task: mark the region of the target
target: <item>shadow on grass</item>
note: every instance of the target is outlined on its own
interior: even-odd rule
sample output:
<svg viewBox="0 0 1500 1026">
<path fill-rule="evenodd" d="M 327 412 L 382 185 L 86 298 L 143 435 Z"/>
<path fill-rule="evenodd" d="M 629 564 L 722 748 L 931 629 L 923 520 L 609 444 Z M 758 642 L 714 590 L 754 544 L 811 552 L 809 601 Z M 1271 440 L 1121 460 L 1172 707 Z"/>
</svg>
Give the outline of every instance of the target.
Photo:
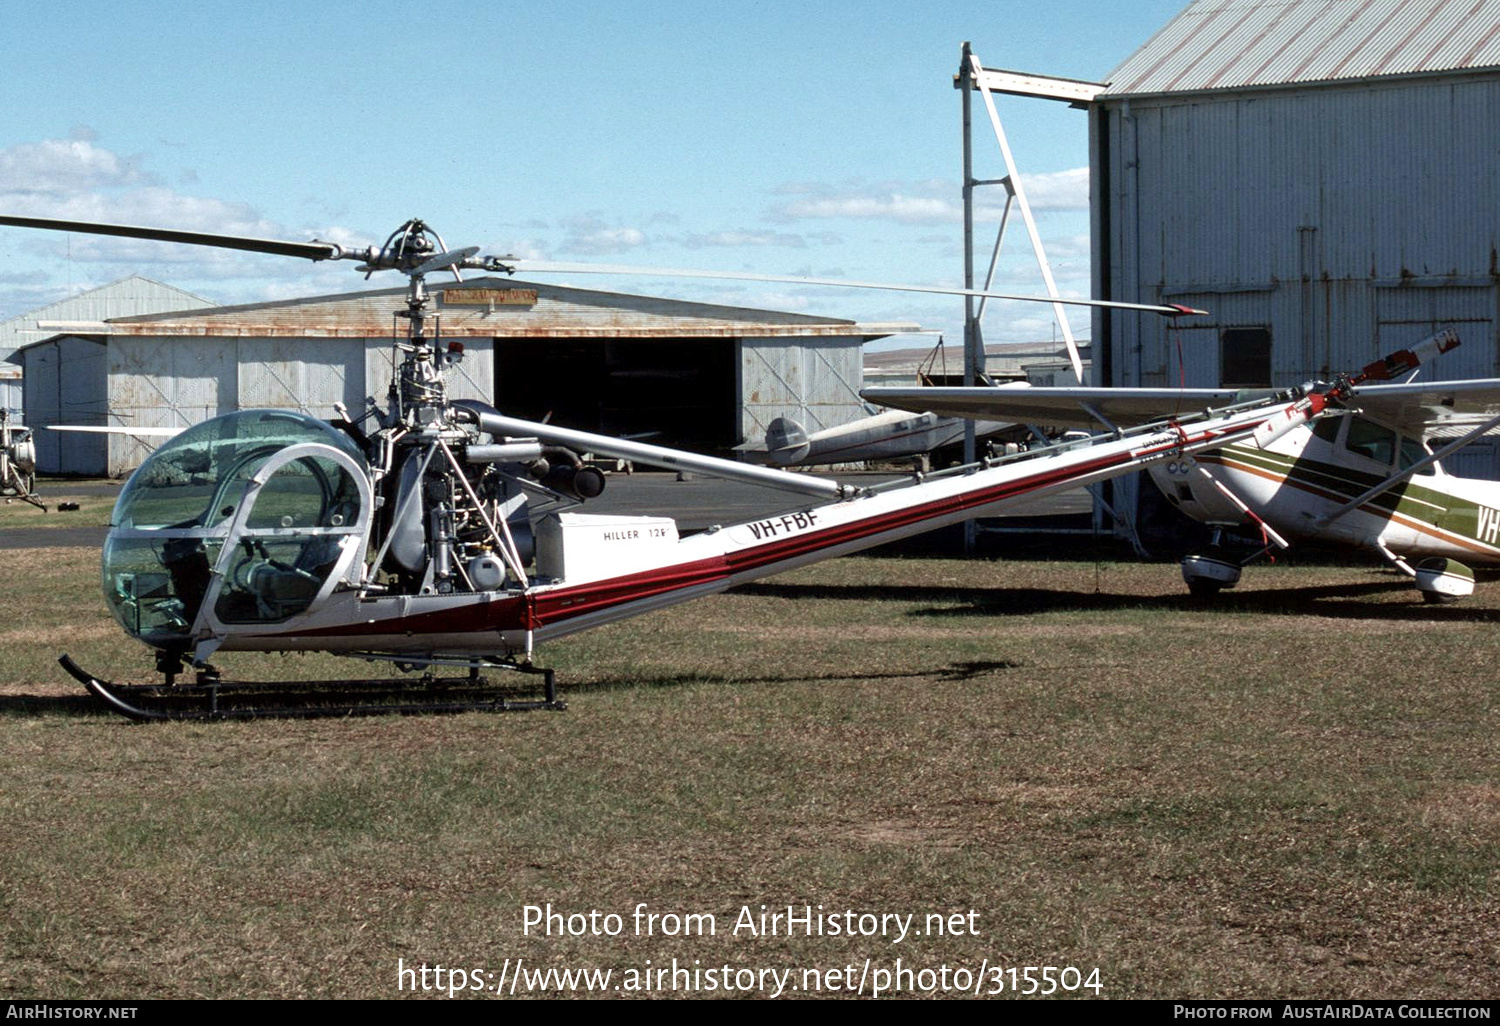
<svg viewBox="0 0 1500 1026">
<path fill-rule="evenodd" d="M 1303 614 L 1339 618 L 1378 619 L 1399 621 L 1500 622 L 1500 611 L 1459 605 L 1437 606 L 1416 599 L 1415 589 L 1408 579 L 1392 577 L 1386 580 L 1290 589 L 1233 591 L 1204 601 L 1185 594 L 1148 596 L 1027 588 L 1012 589 L 914 585 L 897 586 L 755 583 L 734 589 L 737 594 L 788 599 L 864 601 L 889 601 L 943 604 L 910 611 L 909 616 L 941 618 L 947 617 L 1021 615 L 1065 611 L 1124 611 L 1227 612 L 1273 614 Z M 1398 603 L 1380 600 L 1382 596 L 1409 594 L 1413 601 Z"/>
<path fill-rule="evenodd" d="M 592 692 L 607 692 L 625 689 L 674 688 L 695 685 L 734 686 L 749 684 L 803 684 L 825 682 L 899 680 L 907 679 L 931 682 L 962 682 L 981 678 L 1000 672 L 1025 667 L 1025 662 L 1007 660 L 951 662 L 938 669 L 880 673 L 859 672 L 815 674 L 731 675 L 708 673 L 693 673 L 668 676 L 646 676 L 604 681 L 582 681 L 567 685 L 568 695 Z"/>
<path fill-rule="evenodd" d="M 565 686 L 565 697 L 586 693 L 601 693 L 629 689 L 669 689 L 696 685 L 731 686 L 750 684 L 802 684 L 824 682 L 910 679 L 931 682 L 964 682 L 1023 667 L 1025 662 L 1002 660 L 975 660 L 949 663 L 937 669 L 883 673 L 853 672 L 816 674 L 732 675 L 708 673 L 690 673 L 668 676 L 630 676 L 608 680 L 561 681 Z M 61 696 L 15 695 L 0 697 L 0 717 L 36 717 L 58 715 L 93 718 L 114 716 L 114 712 L 88 694 Z M 279 718 L 268 712 L 264 718 L 269 721 Z"/>
<path fill-rule="evenodd" d="M 97 699 L 81 690 L 77 695 L 12 695 L 0 696 L 0 717 L 35 717 L 56 715 L 79 716 L 106 716 L 110 714 Z"/>
</svg>

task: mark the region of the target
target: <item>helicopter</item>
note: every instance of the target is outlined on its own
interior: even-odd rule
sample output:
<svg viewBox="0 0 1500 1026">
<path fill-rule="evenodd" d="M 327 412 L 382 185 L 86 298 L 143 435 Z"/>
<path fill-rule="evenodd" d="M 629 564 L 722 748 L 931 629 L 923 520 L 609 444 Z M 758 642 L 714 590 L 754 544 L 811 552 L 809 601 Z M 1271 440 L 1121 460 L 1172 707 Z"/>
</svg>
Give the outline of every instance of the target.
<svg viewBox="0 0 1500 1026">
<path fill-rule="evenodd" d="M 30 427 L 11 423 L 10 410 L 0 407 L 0 494 L 19 498 L 46 511 L 46 506 L 35 496 L 35 447 Z"/>
<path fill-rule="evenodd" d="M 1043 446 L 945 471 L 860 486 L 506 416 L 482 400 L 449 398 L 444 375 L 464 358 L 460 342 L 443 340 L 428 309 L 426 274 L 471 269 L 512 275 L 522 262 L 469 248 L 452 250 L 422 220 L 408 220 L 380 245 L 351 250 L 327 241 L 291 242 L 133 226 L 1 216 L 0 225 L 96 233 L 255 251 L 318 260 L 353 260 L 365 274 L 394 269 L 408 278 L 399 361 L 385 401 L 329 421 L 288 410 L 240 410 L 196 424 L 164 442 L 132 475 L 117 500 L 101 558 L 104 602 L 126 633 L 152 650 L 162 684 L 122 685 L 93 675 L 63 655 L 63 667 L 113 710 L 137 719 L 537 708 L 562 709 L 553 670 L 536 664 L 537 647 L 548 641 L 720 591 L 768 575 L 968 520 L 1028 500 L 1237 442 L 1260 446 L 1341 401 L 1337 388 L 1290 391 L 1105 438 Z M 670 517 L 576 513 L 607 481 L 580 460 L 582 452 L 778 488 L 798 497 L 786 512 L 684 536 Z M 401 671 L 422 671 L 421 701 L 409 702 L 408 679 L 262 683 L 225 680 L 210 661 L 219 652 L 317 651 L 392 663 Z M 542 675 L 542 696 L 518 701 L 487 688 L 489 669 Z M 357 697 L 347 705 L 306 695 L 324 685 Z M 1175 317 L 1184 307 L 1121 304 Z M 462 667 L 468 677 L 434 678 L 441 667 Z"/>
</svg>

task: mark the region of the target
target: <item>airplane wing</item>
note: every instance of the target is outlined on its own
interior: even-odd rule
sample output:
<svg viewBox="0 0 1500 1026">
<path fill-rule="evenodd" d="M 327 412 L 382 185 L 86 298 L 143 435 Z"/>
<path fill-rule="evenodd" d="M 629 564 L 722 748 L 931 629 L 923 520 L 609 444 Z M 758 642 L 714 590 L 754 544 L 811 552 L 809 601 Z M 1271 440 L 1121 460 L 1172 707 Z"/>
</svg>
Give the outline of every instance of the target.
<svg viewBox="0 0 1500 1026">
<path fill-rule="evenodd" d="M 1395 427 L 1404 434 L 1431 439 L 1455 438 L 1500 415 L 1500 379 L 1478 379 L 1469 381 L 1419 382 L 1404 384 L 1379 384 L 1359 386 L 1354 389 L 1351 405 L 1370 416 Z M 1500 432 L 1498 428 L 1490 430 L 1489 434 Z"/>
<path fill-rule="evenodd" d="M 871 387 L 860 392 L 863 398 L 886 406 L 915 411 L 929 411 L 948 416 L 1068 428 L 1091 429 L 1110 427 L 1129 427 L 1170 417 L 1202 412 L 1207 407 L 1221 407 L 1272 393 L 1268 389 L 1253 393 L 1227 389 L 1113 388 L 1008 386 L 1004 387 Z"/>
<path fill-rule="evenodd" d="M 1110 425 L 1124 428 L 1271 395 L 1269 390 L 1050 387 L 1003 387 L 866 388 L 860 395 L 871 401 L 901 409 L 926 410 L 957 417 L 1005 419 L 1021 423 L 1067 428 L 1096 429 Z M 1420 382 L 1355 386 L 1350 406 L 1411 436 L 1438 440 L 1458 437 L 1500 414 L 1500 379 L 1480 379 L 1465 381 Z"/>
</svg>

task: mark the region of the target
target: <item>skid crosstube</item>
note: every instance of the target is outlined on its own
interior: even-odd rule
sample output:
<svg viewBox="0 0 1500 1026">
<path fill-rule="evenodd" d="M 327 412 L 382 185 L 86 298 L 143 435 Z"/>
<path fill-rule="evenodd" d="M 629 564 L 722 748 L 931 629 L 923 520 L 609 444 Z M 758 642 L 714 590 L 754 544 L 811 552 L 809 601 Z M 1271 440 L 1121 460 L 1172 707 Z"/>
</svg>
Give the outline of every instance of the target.
<svg viewBox="0 0 1500 1026">
<path fill-rule="evenodd" d="M 500 693 L 502 689 L 474 673 L 467 677 L 372 679 L 298 682 L 255 682 L 223 680 L 206 674 L 193 684 L 123 685 L 98 679 L 64 655 L 58 659 L 61 666 L 112 711 L 135 721 L 351 717 L 377 715 L 413 715 L 567 709 L 567 702 L 557 697 L 554 670 L 526 666 L 504 667 L 544 677 L 544 698 L 519 699 Z"/>
</svg>

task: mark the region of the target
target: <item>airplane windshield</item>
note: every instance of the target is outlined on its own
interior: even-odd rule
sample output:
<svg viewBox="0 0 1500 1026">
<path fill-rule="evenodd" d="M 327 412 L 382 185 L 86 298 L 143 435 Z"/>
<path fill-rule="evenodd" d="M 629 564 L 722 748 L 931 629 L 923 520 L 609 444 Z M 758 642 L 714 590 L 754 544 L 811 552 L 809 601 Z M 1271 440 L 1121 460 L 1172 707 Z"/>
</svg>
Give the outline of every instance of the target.
<svg viewBox="0 0 1500 1026">
<path fill-rule="evenodd" d="M 1349 451 L 1387 467 L 1395 465 L 1398 470 L 1405 470 L 1431 453 L 1421 440 L 1399 434 L 1394 430 L 1360 416 L 1348 417 L 1348 431 L 1344 445 Z M 1438 468 L 1433 464 L 1422 470 L 1421 475 L 1437 474 Z"/>
<path fill-rule="evenodd" d="M 347 534 L 360 515 L 359 489 L 347 468 L 332 458 L 310 454 L 275 471 L 253 495 L 245 486 L 276 455 L 291 445 L 314 443 L 338 449 L 364 469 L 364 457 L 349 437 L 326 423 L 298 412 L 257 410 L 236 413 L 205 422 L 177 436 L 146 460 L 131 478 L 117 501 L 103 558 L 103 586 L 109 606 L 126 631 L 149 642 L 184 638 L 196 620 L 242 502 L 253 501 L 240 529 L 249 537 L 237 545 L 217 611 L 224 621 L 278 622 L 307 607 L 330 572 L 339 534 Z"/>
</svg>

